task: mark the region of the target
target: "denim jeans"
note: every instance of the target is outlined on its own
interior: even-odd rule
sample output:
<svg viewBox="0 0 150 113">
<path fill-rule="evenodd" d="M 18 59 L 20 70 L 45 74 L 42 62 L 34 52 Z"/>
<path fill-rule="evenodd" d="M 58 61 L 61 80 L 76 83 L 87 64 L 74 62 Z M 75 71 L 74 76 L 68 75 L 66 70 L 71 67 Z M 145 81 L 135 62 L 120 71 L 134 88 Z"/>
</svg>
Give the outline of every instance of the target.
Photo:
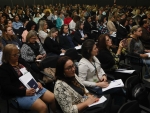
<svg viewBox="0 0 150 113">
<path fill-rule="evenodd" d="M 150 71 L 149 73 L 150 65 L 150 59 L 143 59 L 143 62 L 146 66 L 145 70 L 145 74 L 144 77 L 149 76 L 150 78 Z"/>
</svg>

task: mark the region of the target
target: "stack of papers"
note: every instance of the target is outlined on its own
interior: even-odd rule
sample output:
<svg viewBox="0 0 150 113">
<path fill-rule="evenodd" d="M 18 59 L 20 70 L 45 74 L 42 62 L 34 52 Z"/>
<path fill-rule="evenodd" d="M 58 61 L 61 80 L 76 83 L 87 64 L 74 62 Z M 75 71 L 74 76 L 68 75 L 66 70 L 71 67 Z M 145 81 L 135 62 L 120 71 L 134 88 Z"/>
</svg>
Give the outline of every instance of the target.
<svg viewBox="0 0 150 113">
<path fill-rule="evenodd" d="M 131 70 L 123 69 L 118 69 L 114 72 L 126 73 L 131 74 L 136 70 Z"/>
<path fill-rule="evenodd" d="M 104 96 L 102 96 L 99 100 L 99 101 L 94 103 L 90 105 L 89 106 L 89 107 L 102 103 L 106 101 L 108 99 Z"/>
<path fill-rule="evenodd" d="M 110 82 L 108 87 L 104 88 L 102 88 L 102 90 L 103 92 L 110 89 L 118 87 L 124 87 L 124 84 L 121 79 L 117 79 L 119 80 L 114 80 Z"/>
</svg>

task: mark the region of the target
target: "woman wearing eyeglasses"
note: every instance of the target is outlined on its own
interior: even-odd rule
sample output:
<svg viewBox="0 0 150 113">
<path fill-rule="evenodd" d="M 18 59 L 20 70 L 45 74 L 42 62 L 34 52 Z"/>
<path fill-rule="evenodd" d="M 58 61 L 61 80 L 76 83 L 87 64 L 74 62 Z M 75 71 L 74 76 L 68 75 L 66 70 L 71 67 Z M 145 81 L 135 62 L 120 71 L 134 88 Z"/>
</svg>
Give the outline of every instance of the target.
<svg viewBox="0 0 150 113">
<path fill-rule="evenodd" d="M 41 84 L 36 77 L 35 73 L 31 70 L 29 65 L 22 59 L 19 59 L 20 52 L 16 45 L 12 44 L 8 44 L 4 47 L 3 51 L 3 55 L 2 59 L 3 63 L 0 67 L 0 79 L 1 89 L 3 93 L 4 96 L 12 98 L 14 98 L 18 101 L 20 109 L 28 109 L 37 111 L 39 113 L 47 113 L 47 105 L 44 103 L 46 103 L 50 104 L 51 108 L 53 111 L 55 113 L 55 101 L 53 93 L 52 93 L 44 88 Z M 39 93 L 36 93 L 36 92 L 34 88 L 27 89 L 19 80 L 19 76 L 20 77 L 23 75 L 21 71 L 20 70 L 21 68 L 25 68 L 28 72 L 30 72 L 37 82 L 38 86 L 41 90 Z M 13 105 L 14 103 L 14 106 L 18 106 L 15 104 L 17 103 L 12 100 L 11 101 Z M 36 94 L 35 96 L 35 92 Z"/>
<path fill-rule="evenodd" d="M 77 113 L 82 111 L 86 108 L 91 104 L 99 100 L 95 97 L 89 94 L 87 93 L 89 93 L 87 89 L 85 87 L 81 82 L 79 78 L 75 74 L 75 67 L 72 60 L 68 57 L 66 56 L 62 56 L 64 57 L 60 57 L 57 63 L 55 76 L 56 76 L 57 79 L 55 85 L 54 89 L 54 93 L 55 97 L 63 112 L 64 113 Z"/>
<path fill-rule="evenodd" d="M 42 46 L 40 42 L 37 41 L 37 35 L 36 31 L 32 30 L 30 30 L 27 35 L 26 39 L 26 43 L 23 44 L 21 48 L 21 57 L 30 64 L 32 69 L 37 72 L 39 72 L 39 69 L 36 63 L 34 63 L 38 60 L 40 60 L 46 57 L 46 53 Z"/>
</svg>

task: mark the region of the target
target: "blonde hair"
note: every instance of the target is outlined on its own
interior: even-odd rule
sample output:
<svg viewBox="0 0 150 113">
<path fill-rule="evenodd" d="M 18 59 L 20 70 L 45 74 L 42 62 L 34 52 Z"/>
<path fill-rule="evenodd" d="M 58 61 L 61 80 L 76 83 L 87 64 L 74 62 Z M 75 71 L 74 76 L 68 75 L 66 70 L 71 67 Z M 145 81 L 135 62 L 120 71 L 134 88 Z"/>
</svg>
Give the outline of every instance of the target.
<svg viewBox="0 0 150 113">
<path fill-rule="evenodd" d="M 28 43 L 29 42 L 31 37 L 37 36 L 37 32 L 34 30 L 30 30 L 27 35 L 26 38 L 26 42 Z"/>
<path fill-rule="evenodd" d="M 8 63 L 10 59 L 12 51 L 14 50 L 18 50 L 17 46 L 13 44 L 7 44 L 3 49 L 2 62 Z"/>
<path fill-rule="evenodd" d="M 140 28 L 142 28 L 138 25 L 134 25 L 136 26 L 133 26 L 131 30 L 131 34 L 135 34 L 133 33 L 135 32 Z"/>
<path fill-rule="evenodd" d="M 48 23 L 44 20 L 40 20 L 39 24 L 39 28 L 38 31 L 43 30 L 45 29 L 43 29 L 45 24 L 46 23 Z"/>
<path fill-rule="evenodd" d="M 47 37 L 52 37 L 52 33 L 54 33 L 58 31 L 59 30 L 55 28 L 51 28 L 50 32 L 49 32 Z"/>
</svg>

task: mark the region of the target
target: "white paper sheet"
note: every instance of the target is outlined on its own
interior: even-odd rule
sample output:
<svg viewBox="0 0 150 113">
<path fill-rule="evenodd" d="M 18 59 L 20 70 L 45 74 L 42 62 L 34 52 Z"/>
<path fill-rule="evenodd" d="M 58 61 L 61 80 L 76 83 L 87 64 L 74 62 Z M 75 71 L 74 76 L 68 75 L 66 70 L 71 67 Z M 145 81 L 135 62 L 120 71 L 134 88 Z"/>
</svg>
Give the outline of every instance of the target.
<svg viewBox="0 0 150 113">
<path fill-rule="evenodd" d="M 80 44 L 79 46 L 75 46 L 76 51 L 77 50 L 81 49 L 82 46 Z"/>
<path fill-rule="evenodd" d="M 62 56 L 66 54 L 62 53 L 59 55 Z"/>
<path fill-rule="evenodd" d="M 149 56 L 147 57 L 150 57 L 150 53 L 145 53 Z"/>
<path fill-rule="evenodd" d="M 89 107 L 102 103 L 106 101 L 108 99 L 104 96 L 102 96 L 99 100 L 99 101 L 94 103 L 90 105 L 89 106 Z"/>
<path fill-rule="evenodd" d="M 108 87 L 104 88 L 102 88 L 102 90 L 103 92 L 110 89 L 118 87 L 124 87 L 124 84 L 121 79 L 117 79 L 119 80 L 114 80 L 110 82 Z"/>
<path fill-rule="evenodd" d="M 123 69 L 118 69 L 114 72 L 126 73 L 131 74 L 136 70 L 131 70 Z"/>
</svg>

